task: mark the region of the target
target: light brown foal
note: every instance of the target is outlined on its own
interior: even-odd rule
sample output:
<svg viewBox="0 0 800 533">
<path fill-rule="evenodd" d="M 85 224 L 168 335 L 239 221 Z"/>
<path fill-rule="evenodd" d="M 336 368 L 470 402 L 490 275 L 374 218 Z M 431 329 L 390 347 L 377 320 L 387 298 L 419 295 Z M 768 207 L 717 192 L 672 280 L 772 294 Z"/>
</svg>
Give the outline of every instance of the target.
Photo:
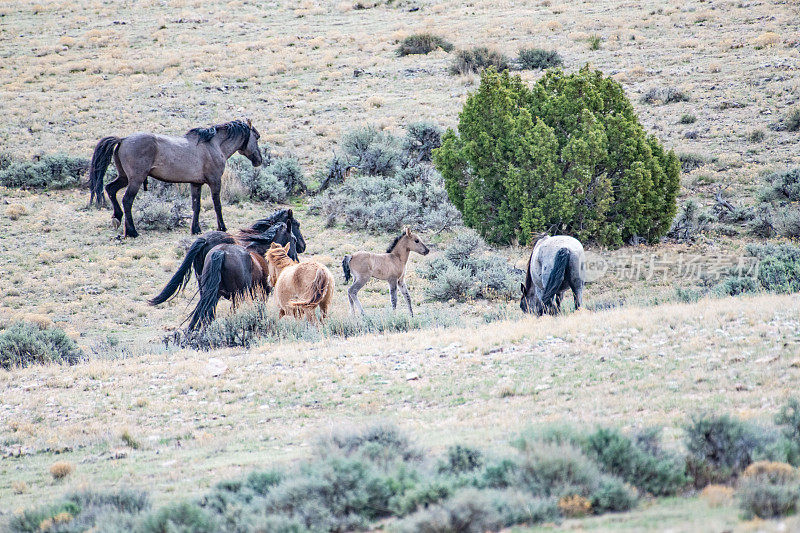
<svg viewBox="0 0 800 533">
<path fill-rule="evenodd" d="M 360 251 L 344 257 L 342 264 L 346 283 L 351 277 L 351 273 L 355 283 L 348 289 L 348 296 L 351 314 L 355 314 L 357 309 L 363 315 L 364 310 L 356 294 L 372 277 L 388 281 L 390 289 L 390 299 L 393 310 L 397 305 L 397 288 L 399 288 L 405 299 L 412 317 L 413 311 L 410 297 L 404 279 L 408 260 L 411 250 L 425 256 L 429 253 L 429 249 L 416 234 L 412 233 L 409 228 L 405 228 L 389 247 L 386 253 L 378 254 L 364 251 Z"/>
</svg>

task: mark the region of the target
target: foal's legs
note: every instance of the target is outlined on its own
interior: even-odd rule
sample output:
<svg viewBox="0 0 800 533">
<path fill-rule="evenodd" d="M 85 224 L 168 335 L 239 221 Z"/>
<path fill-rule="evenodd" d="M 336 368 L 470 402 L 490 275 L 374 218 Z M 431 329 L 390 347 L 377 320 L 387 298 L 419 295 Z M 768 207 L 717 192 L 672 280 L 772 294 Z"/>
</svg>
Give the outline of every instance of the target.
<svg viewBox="0 0 800 533">
<path fill-rule="evenodd" d="M 396 310 L 397 304 L 397 280 L 389 279 L 388 281 L 390 289 L 390 302 L 392 306 L 393 310 Z"/>
<path fill-rule="evenodd" d="M 211 190 L 213 203 L 217 220 L 218 231 L 226 231 L 226 227 L 224 223 L 222 215 L 220 195 L 221 189 L 221 177 L 219 177 L 215 180 L 209 180 L 208 182 Z"/>
<path fill-rule="evenodd" d="M 193 215 L 192 220 L 191 231 L 192 235 L 201 233 L 199 222 L 199 215 L 201 200 L 201 190 L 202 184 L 191 184 L 191 192 Z"/>
<path fill-rule="evenodd" d="M 356 276 L 352 285 L 348 289 L 348 298 L 350 306 L 351 314 L 355 315 L 357 310 L 362 316 L 364 313 L 363 307 L 357 297 L 358 292 L 366 283 L 368 279 L 364 280 Z"/>
<path fill-rule="evenodd" d="M 411 302 L 410 295 L 404 280 L 401 279 L 397 282 L 401 292 L 405 299 L 410 313 L 413 318 L 413 314 L 414 315 Z"/>
<path fill-rule="evenodd" d="M 118 171 L 118 175 L 116 179 L 106 185 L 105 189 L 110 199 L 113 209 L 112 222 L 116 230 L 119 226 L 123 217 L 123 212 L 116 197 L 117 192 L 128 185 L 128 179 L 116 154 L 115 155 L 115 165 Z"/>
</svg>

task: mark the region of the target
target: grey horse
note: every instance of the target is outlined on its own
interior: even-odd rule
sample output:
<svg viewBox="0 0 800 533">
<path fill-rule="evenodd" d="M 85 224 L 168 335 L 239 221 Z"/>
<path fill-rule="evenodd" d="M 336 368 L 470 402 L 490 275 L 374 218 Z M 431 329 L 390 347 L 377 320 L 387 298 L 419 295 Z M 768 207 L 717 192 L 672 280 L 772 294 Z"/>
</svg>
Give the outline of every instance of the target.
<svg viewBox="0 0 800 533">
<path fill-rule="evenodd" d="M 544 236 L 537 241 L 528 261 L 525 283 L 520 286 L 522 292 L 520 306 L 523 312 L 539 315 L 560 313 L 563 294 L 568 288 L 572 290 L 576 309 L 581 308 L 585 274 L 585 255 L 583 247 L 576 238 L 563 236 Z"/>
<path fill-rule="evenodd" d="M 98 206 L 105 203 L 103 192 L 103 177 L 112 158 L 118 171 L 118 177 L 104 187 L 113 205 L 113 223 L 117 228 L 122 220 L 124 207 L 125 227 L 125 237 L 138 237 L 132 217 L 132 204 L 139 189 L 150 176 L 162 181 L 173 183 L 190 183 L 193 212 L 191 234 L 200 234 L 199 216 L 202 184 L 208 184 L 211 191 L 219 231 L 227 231 L 222 216 L 220 197 L 221 179 L 227 160 L 237 151 L 249 159 L 255 168 L 263 164 L 258 142 L 260 135 L 249 121 L 236 120 L 207 128 L 194 128 L 181 137 L 157 135 L 150 133 L 136 133 L 127 137 L 105 137 L 99 141 L 93 154 L 90 169 L 91 202 L 96 199 Z M 116 198 L 116 192 L 126 187 L 121 208 Z"/>
</svg>

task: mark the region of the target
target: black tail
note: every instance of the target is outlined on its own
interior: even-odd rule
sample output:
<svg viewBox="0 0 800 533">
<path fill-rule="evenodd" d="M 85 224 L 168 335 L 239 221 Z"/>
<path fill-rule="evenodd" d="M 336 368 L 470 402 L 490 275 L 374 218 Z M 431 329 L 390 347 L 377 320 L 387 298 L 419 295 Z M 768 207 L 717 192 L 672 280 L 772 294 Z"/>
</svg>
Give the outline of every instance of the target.
<svg viewBox="0 0 800 533">
<path fill-rule="evenodd" d="M 201 237 L 194 242 L 188 251 L 183 261 L 175 273 L 164 288 L 159 294 L 148 301 L 149 305 L 157 305 L 166 301 L 175 294 L 183 289 L 191 277 L 191 270 L 194 259 L 203 249 L 207 242 L 205 238 Z"/>
<path fill-rule="evenodd" d="M 207 256 L 207 267 L 204 267 L 203 275 L 201 279 L 200 299 L 193 312 L 191 320 L 188 327 L 189 332 L 195 329 L 199 326 L 206 325 L 214 320 L 215 316 L 215 308 L 219 299 L 219 288 L 221 281 L 225 253 L 217 249 Z"/>
<path fill-rule="evenodd" d="M 351 278 L 350 264 L 351 256 L 349 255 L 345 255 L 342 261 L 342 265 L 344 276 L 345 284 L 349 282 Z"/>
<path fill-rule="evenodd" d="M 90 178 L 90 189 L 91 193 L 90 202 L 96 201 L 97 206 L 105 205 L 105 199 L 103 190 L 104 180 L 104 176 L 113 156 L 115 149 L 123 139 L 112 136 L 103 138 L 99 141 L 94 151 L 91 162 L 89 174 Z"/>
<path fill-rule="evenodd" d="M 547 307 L 551 304 L 553 298 L 563 283 L 566 275 L 568 275 L 569 266 L 570 252 L 568 248 L 561 248 L 556 254 L 551 272 L 544 290 L 542 297 L 542 301 Z"/>
</svg>

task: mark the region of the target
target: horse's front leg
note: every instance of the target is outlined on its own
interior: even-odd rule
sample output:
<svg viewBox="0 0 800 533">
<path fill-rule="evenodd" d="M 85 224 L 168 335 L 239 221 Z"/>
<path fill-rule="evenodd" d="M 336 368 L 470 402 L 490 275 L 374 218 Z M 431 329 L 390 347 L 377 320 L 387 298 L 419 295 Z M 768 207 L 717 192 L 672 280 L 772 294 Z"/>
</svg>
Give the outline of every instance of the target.
<svg viewBox="0 0 800 533">
<path fill-rule="evenodd" d="M 388 281 L 390 289 L 390 302 L 393 310 L 396 310 L 397 302 L 397 280 L 390 279 Z"/>
<path fill-rule="evenodd" d="M 398 284 L 399 288 L 405 299 L 410 313 L 413 318 L 414 314 L 412 307 L 411 298 L 404 280 L 398 280 Z"/>
<path fill-rule="evenodd" d="M 221 188 L 221 177 L 219 177 L 214 180 L 209 180 L 209 185 L 212 195 L 212 199 L 217 220 L 218 231 L 226 232 L 226 227 L 223 220 L 222 213 L 220 196 Z"/>
<path fill-rule="evenodd" d="M 199 216 L 201 201 L 201 190 L 202 184 L 191 184 L 191 192 L 193 216 L 192 219 L 191 231 L 192 235 L 201 233 L 199 222 Z"/>
</svg>

